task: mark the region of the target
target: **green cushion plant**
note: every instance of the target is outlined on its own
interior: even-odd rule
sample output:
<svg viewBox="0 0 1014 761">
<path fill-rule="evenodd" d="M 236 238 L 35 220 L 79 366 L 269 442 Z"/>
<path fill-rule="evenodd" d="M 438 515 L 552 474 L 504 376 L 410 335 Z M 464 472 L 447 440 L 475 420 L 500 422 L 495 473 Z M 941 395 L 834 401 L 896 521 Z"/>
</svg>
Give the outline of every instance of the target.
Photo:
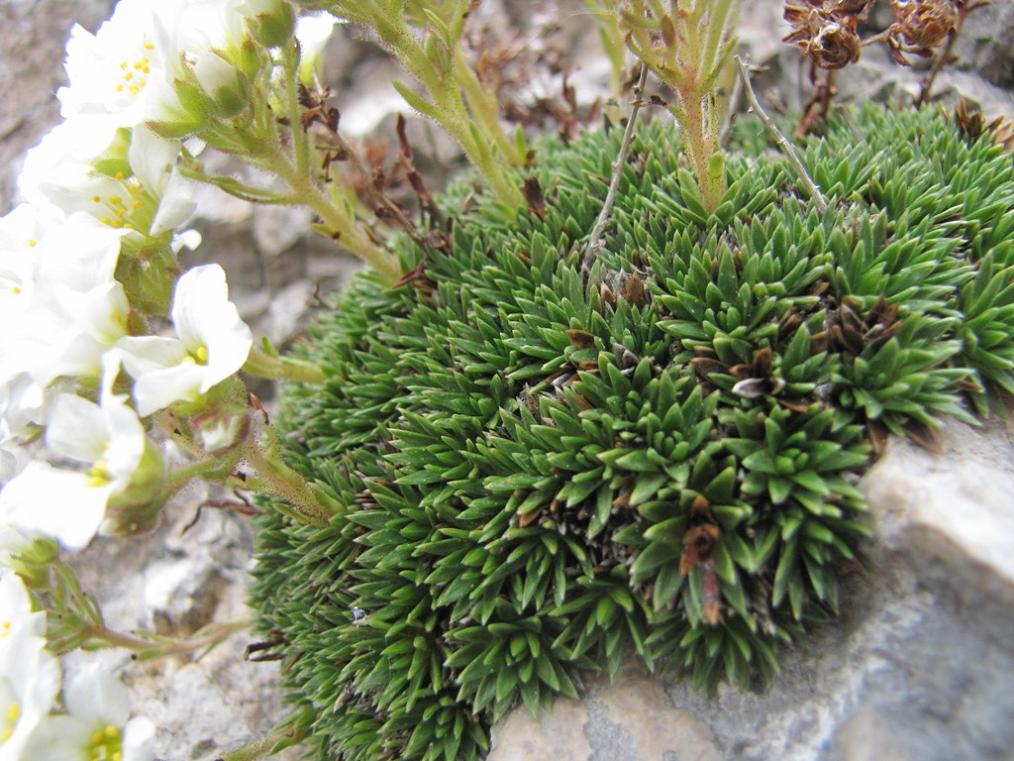
<svg viewBox="0 0 1014 761">
<path fill-rule="evenodd" d="M 490 724 L 518 703 L 535 710 L 560 694 L 574 696 L 583 673 L 615 670 L 632 653 L 650 668 L 684 672 L 698 686 L 762 684 L 777 672 L 779 654 L 838 611 L 838 576 L 870 534 L 858 483 L 885 431 L 924 435 L 947 416 L 975 423 L 970 408 L 986 414 L 1014 384 L 1014 165 L 987 136 L 972 140 L 932 108 L 895 112 L 870 105 L 805 141 L 802 157 L 829 205 L 818 213 L 787 163 L 744 121 L 725 160 L 729 189 L 708 214 L 673 127 L 657 119 L 638 129 L 595 268 L 582 275 L 582 249 L 602 204 L 622 137 L 617 130 L 540 144 L 533 169 L 547 202 L 506 222 L 499 205 L 457 186 L 442 202 L 453 227 L 447 247 L 423 249 L 405 237 L 397 246 L 408 281 L 392 289 L 373 273 L 358 276 L 301 350 L 327 373 L 324 385 L 289 385 L 280 419 L 287 463 L 313 483 L 334 514 L 329 525 L 313 528 L 270 510 L 260 520 L 252 601 L 262 630 L 282 662 L 299 730 L 318 759 L 477 759 L 487 750 Z"/>
</svg>

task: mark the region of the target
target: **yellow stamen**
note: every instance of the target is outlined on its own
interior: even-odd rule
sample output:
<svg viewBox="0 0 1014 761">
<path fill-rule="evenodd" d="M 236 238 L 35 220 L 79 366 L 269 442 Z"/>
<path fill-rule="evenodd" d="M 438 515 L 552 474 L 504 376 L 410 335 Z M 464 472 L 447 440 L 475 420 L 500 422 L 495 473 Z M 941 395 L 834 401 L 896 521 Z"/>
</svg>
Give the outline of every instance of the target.
<svg viewBox="0 0 1014 761">
<path fill-rule="evenodd" d="M 110 203 L 116 206 L 122 205 L 122 197 L 114 194 L 109 199 Z M 117 178 L 118 180 L 122 179 L 122 172 L 117 172 Z"/>
<path fill-rule="evenodd" d="M 98 203 L 101 201 L 101 197 L 98 195 L 93 195 L 91 200 L 96 203 Z"/>
<path fill-rule="evenodd" d="M 38 241 L 35 239 L 29 239 L 27 243 L 28 247 L 34 247 L 37 245 Z"/>
<path fill-rule="evenodd" d="M 115 726 L 111 724 L 107 724 L 105 728 L 105 736 L 108 738 L 113 738 L 118 737 L 119 733 L 119 729 Z"/>
<path fill-rule="evenodd" d="M 0 743 L 7 742 L 5 741 L 9 740 L 13 733 L 12 729 L 9 727 L 3 730 L 0 734 Z"/>
<path fill-rule="evenodd" d="M 126 61 L 121 61 L 119 65 L 122 70 L 126 70 L 130 64 Z"/>
<path fill-rule="evenodd" d="M 202 345 L 196 350 L 195 354 L 197 361 L 203 364 L 207 362 L 208 356 L 208 351 L 206 347 Z"/>
<path fill-rule="evenodd" d="M 7 718 L 8 722 L 13 723 L 19 718 L 21 711 L 19 703 L 15 702 L 16 703 L 12 703 L 7 712 Z"/>
<path fill-rule="evenodd" d="M 121 170 L 120 170 L 115 173 L 115 179 L 121 181 L 125 178 L 125 173 Z M 113 196 L 114 199 L 117 196 Z"/>
<path fill-rule="evenodd" d="M 144 45 L 145 49 L 150 50 L 155 50 L 155 44 L 149 41 L 144 43 Z"/>
<path fill-rule="evenodd" d="M 129 71 L 128 71 L 124 73 L 123 78 L 128 81 L 132 79 L 133 77 L 133 73 Z"/>
<path fill-rule="evenodd" d="M 109 483 L 111 479 L 107 469 L 107 465 L 105 461 L 101 460 L 92 465 L 94 466 L 85 472 L 88 479 L 88 485 L 91 487 L 99 487 Z"/>
</svg>

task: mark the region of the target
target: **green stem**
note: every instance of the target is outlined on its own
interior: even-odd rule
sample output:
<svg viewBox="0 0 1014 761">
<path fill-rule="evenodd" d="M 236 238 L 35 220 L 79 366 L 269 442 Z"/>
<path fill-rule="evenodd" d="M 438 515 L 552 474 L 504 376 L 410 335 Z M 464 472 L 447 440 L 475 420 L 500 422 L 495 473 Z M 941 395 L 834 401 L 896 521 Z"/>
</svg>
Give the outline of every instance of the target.
<svg viewBox="0 0 1014 761">
<path fill-rule="evenodd" d="M 309 139 L 303 127 L 302 112 L 298 98 L 298 85 L 299 81 L 298 70 L 299 60 L 298 43 L 293 40 L 282 48 L 282 60 L 284 71 L 285 85 L 286 108 L 292 140 L 295 168 L 298 173 L 304 176 L 310 176 L 311 172 L 310 163 Z"/>
<path fill-rule="evenodd" d="M 319 526 L 325 526 L 330 522 L 331 514 L 318 500 L 303 477 L 287 466 L 276 456 L 270 456 L 261 443 L 252 438 L 242 450 L 243 455 L 256 472 L 262 485 L 269 491 L 292 506 L 297 516 L 306 523 Z"/>
<path fill-rule="evenodd" d="M 250 619 L 245 617 L 225 622 L 212 624 L 197 632 L 192 638 L 162 638 L 148 639 L 115 631 L 104 626 L 88 631 L 88 639 L 101 641 L 106 647 L 119 647 L 137 653 L 139 659 L 147 660 L 159 657 L 182 656 L 201 650 L 214 647 L 236 632 L 248 629 L 251 623 Z"/>
<path fill-rule="evenodd" d="M 525 157 L 520 155 L 516 145 L 503 129 L 499 116 L 499 104 L 491 91 L 483 87 L 476 73 L 466 60 L 459 48 L 454 55 L 454 69 L 455 79 L 465 96 L 469 109 L 487 138 L 499 148 L 504 158 L 513 166 L 519 166 L 523 164 Z"/>
<path fill-rule="evenodd" d="M 274 730 L 266 736 L 226 753 L 220 757 L 220 761 L 256 761 L 270 754 L 276 745 L 283 740 L 292 743 L 297 742 L 302 738 L 297 736 L 294 728 L 289 726 L 282 726 Z"/>
<path fill-rule="evenodd" d="M 213 456 L 187 464 L 174 470 L 168 475 L 166 488 L 170 495 L 174 494 L 181 489 L 191 480 L 208 476 L 216 473 L 227 472 L 231 470 L 235 463 L 236 458 L 232 456 L 228 457 L 217 457 Z"/>
<path fill-rule="evenodd" d="M 488 126 L 487 134 L 483 134 L 481 113 L 477 112 L 475 120 L 470 116 L 457 80 L 460 75 L 452 58 L 441 62 L 445 65 L 438 66 L 419 42 L 399 10 L 391 14 L 375 11 L 365 20 L 391 50 L 405 69 L 422 85 L 429 95 L 432 107 L 424 112 L 444 127 L 459 143 L 472 163 L 489 184 L 494 196 L 513 212 L 526 207 L 525 197 L 519 188 L 512 182 L 506 167 L 488 148 L 484 141 L 488 140 L 497 143 L 495 135 Z M 340 11 L 349 3 L 336 3 L 336 10 Z"/>
<path fill-rule="evenodd" d="M 265 158 L 265 165 L 289 186 L 296 198 L 316 213 L 327 227 L 336 235 L 342 246 L 371 266 L 386 282 L 394 282 L 401 274 L 401 268 L 396 257 L 372 242 L 360 232 L 354 220 L 332 202 L 309 176 L 300 172 L 286 157 L 277 153 Z"/>
<path fill-rule="evenodd" d="M 712 171 L 713 156 L 716 155 L 717 146 L 710 128 L 710 120 L 714 115 L 709 113 L 705 97 L 693 87 L 680 92 L 682 108 L 674 113 L 679 121 L 687 152 L 699 184 L 704 208 L 710 213 L 716 209 L 725 193 L 726 187 L 724 172 Z"/>
<path fill-rule="evenodd" d="M 237 198 L 252 203 L 264 203 L 276 205 L 290 205 L 299 203 L 298 199 L 272 190 L 249 185 L 226 175 L 207 174 L 199 165 L 184 165 L 180 167 L 180 174 L 189 179 L 212 185 Z"/>
<path fill-rule="evenodd" d="M 308 361 L 287 357 L 281 357 L 269 354 L 259 347 L 255 345 L 251 350 L 247 360 L 243 367 L 243 371 L 255 376 L 275 380 L 286 380 L 309 384 L 321 384 L 325 381 L 327 376 L 319 366 Z"/>
<path fill-rule="evenodd" d="M 118 647 L 139 653 L 153 646 L 153 642 L 130 635 L 114 631 L 107 628 L 102 628 L 88 632 L 88 639 L 101 641 L 107 647 Z"/>
<path fill-rule="evenodd" d="M 455 118 L 448 118 L 444 125 L 462 146 L 467 156 L 489 184 L 494 196 L 513 212 L 525 208 L 527 203 L 521 190 L 510 180 L 505 168 L 485 146 L 476 141 L 469 127 L 467 113 Z M 450 113 L 449 109 L 444 113 Z"/>
</svg>

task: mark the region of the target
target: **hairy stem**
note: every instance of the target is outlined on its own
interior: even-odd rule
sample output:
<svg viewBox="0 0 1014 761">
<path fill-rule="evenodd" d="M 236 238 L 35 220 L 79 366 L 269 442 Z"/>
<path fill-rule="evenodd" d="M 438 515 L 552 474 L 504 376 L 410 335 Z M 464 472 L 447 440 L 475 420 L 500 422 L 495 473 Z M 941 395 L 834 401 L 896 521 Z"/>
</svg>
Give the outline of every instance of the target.
<svg viewBox="0 0 1014 761">
<path fill-rule="evenodd" d="M 247 629 L 251 623 L 249 618 L 244 617 L 230 621 L 212 624 L 196 632 L 194 636 L 187 638 L 163 638 L 149 639 L 115 631 L 103 626 L 94 628 L 87 633 L 90 641 L 101 641 L 105 647 L 117 647 L 126 649 L 136 653 L 139 659 L 144 660 L 162 657 L 187 655 L 194 652 L 215 647 L 234 633 Z"/>
<path fill-rule="evenodd" d="M 395 256 L 375 244 L 359 230 L 354 219 L 333 203 L 310 176 L 302 172 L 284 156 L 277 153 L 266 159 L 266 166 L 288 185 L 296 199 L 307 206 L 318 215 L 342 246 L 371 266 L 387 282 L 394 282 L 401 274 L 400 266 Z"/>
<path fill-rule="evenodd" d="M 299 80 L 298 71 L 299 59 L 298 44 L 294 40 L 282 47 L 282 60 L 285 78 L 285 100 L 286 114 L 289 120 L 295 167 L 297 172 L 305 176 L 311 176 L 309 139 L 303 126 L 302 117 L 302 110 L 299 103 L 298 88 Z"/>
<path fill-rule="evenodd" d="M 258 475 L 257 481 L 251 480 L 251 484 L 267 491 L 288 503 L 293 509 L 294 516 L 306 523 L 319 526 L 328 525 L 332 516 L 325 506 L 320 503 L 305 480 L 296 472 L 283 463 L 277 454 L 266 450 L 274 448 L 270 439 L 270 434 L 266 434 L 269 439 L 266 444 L 256 440 L 252 435 L 242 450 L 243 456 Z"/>
<path fill-rule="evenodd" d="M 469 65 L 461 51 L 456 50 L 454 60 L 455 79 L 465 96 L 470 111 L 487 137 L 491 138 L 509 164 L 516 167 L 523 164 L 525 157 L 520 154 L 515 143 L 503 129 L 499 116 L 499 106 L 494 93 L 482 84 L 473 68 Z"/>
<path fill-rule="evenodd" d="M 258 346 L 254 345 L 242 370 L 254 376 L 276 380 L 287 380 L 300 383 L 315 384 L 323 383 L 326 379 L 324 371 L 317 365 L 307 361 L 289 357 L 283 357 L 266 352 Z"/>
<path fill-rule="evenodd" d="M 269 755 L 275 746 L 281 741 L 298 742 L 301 738 L 296 735 L 296 730 L 292 727 L 284 726 L 274 730 L 266 736 L 226 753 L 214 761 L 256 761 Z"/>
</svg>

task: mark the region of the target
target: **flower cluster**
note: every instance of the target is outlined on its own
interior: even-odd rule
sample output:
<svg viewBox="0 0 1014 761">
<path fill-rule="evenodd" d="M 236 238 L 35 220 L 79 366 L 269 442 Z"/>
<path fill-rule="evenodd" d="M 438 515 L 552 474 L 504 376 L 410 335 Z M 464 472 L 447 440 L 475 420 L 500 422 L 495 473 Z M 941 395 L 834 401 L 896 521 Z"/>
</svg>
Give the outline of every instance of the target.
<svg viewBox="0 0 1014 761">
<path fill-rule="evenodd" d="M 0 433 L 4 445 L 44 435 L 50 452 L 61 460 L 59 468 L 37 460 L 18 471 L 12 451 L 5 451 L 0 509 L 5 520 L 24 532 L 55 537 L 67 548 L 81 548 L 103 527 L 127 532 L 145 527 L 143 520 L 104 525 L 110 506 L 127 506 L 148 514 L 171 494 L 170 479 L 141 419 L 178 403 L 201 406 L 211 393 L 245 364 L 253 337 L 228 299 L 224 273 L 217 265 L 194 268 L 175 281 L 183 267 L 179 255 L 199 244 L 199 235 L 185 226 L 194 210 L 191 181 L 182 176 L 179 159 L 201 148 L 185 140 L 214 114 L 235 115 L 244 103 L 244 86 L 267 61 L 260 43 L 286 40 L 293 33 L 293 10 L 281 0 L 222 2 L 123 0 L 95 35 L 75 26 L 67 47 L 68 86 L 57 92 L 65 121 L 50 132 L 28 155 L 17 185 L 25 203 L 0 220 L 0 309 L 7 329 L 0 340 Z M 175 339 L 155 335 L 171 302 Z"/>
<path fill-rule="evenodd" d="M 150 761 L 155 757 L 151 745 L 155 727 L 144 717 L 129 719 L 130 709 L 127 691 L 115 677 L 94 665 L 87 666 L 69 678 L 61 693 L 61 668 L 58 660 L 46 647 L 44 613 L 33 612 L 30 596 L 18 575 L 6 568 L 0 571 L 0 758 L 12 761 L 19 759 L 58 759 L 62 760 L 117 759 L 121 761 Z"/>
</svg>

